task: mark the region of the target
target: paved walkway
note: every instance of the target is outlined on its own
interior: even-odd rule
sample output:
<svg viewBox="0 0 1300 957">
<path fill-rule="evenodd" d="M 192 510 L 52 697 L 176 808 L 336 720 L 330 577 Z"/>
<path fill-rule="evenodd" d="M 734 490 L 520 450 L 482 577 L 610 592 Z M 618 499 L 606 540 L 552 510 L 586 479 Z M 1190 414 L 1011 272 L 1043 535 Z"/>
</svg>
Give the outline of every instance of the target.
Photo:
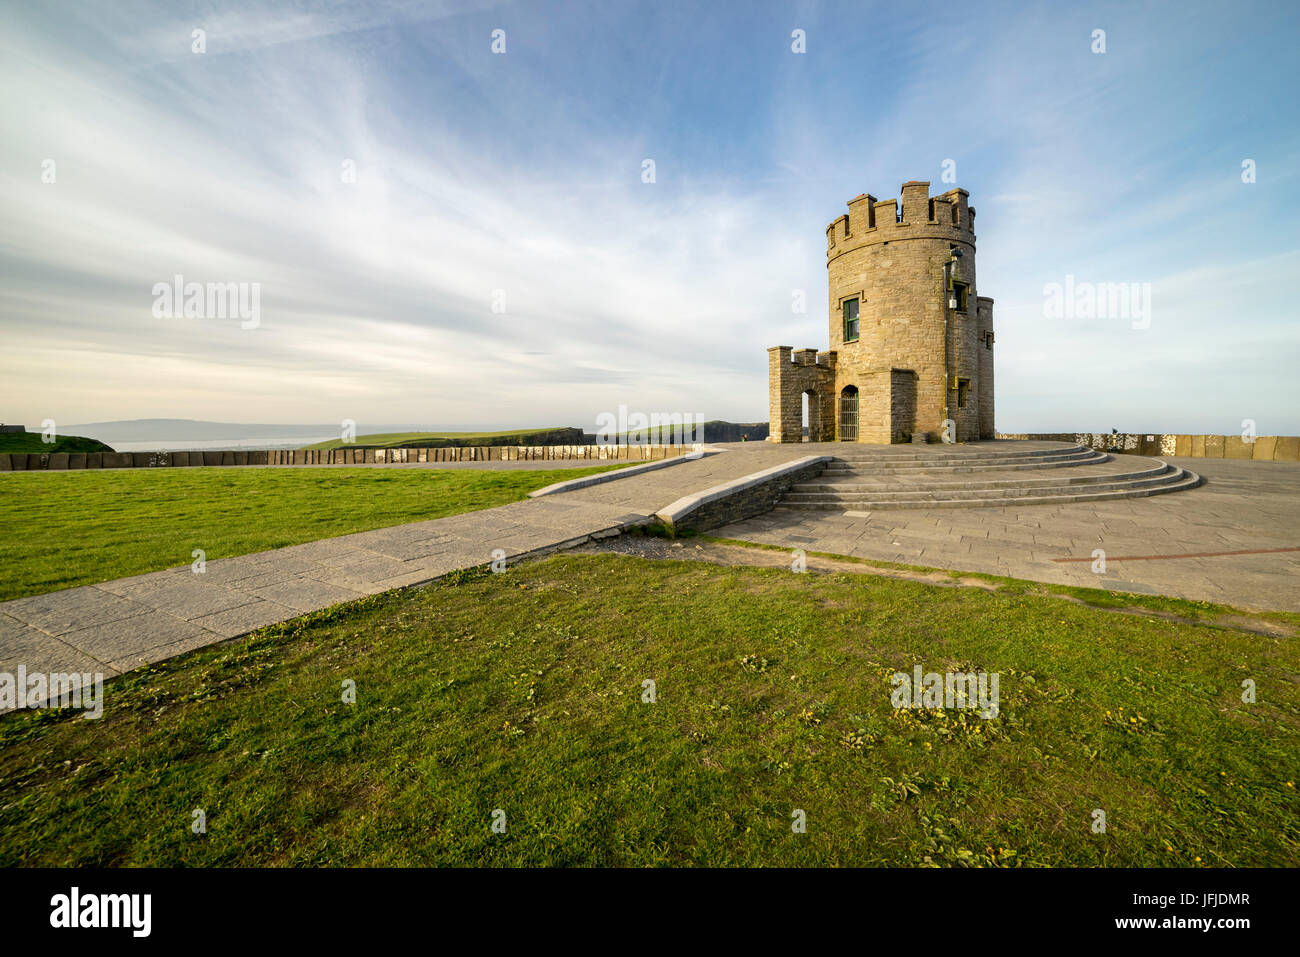
<svg viewBox="0 0 1300 957">
<path fill-rule="evenodd" d="M 1300 464 L 1240 460 L 1170 457 L 1163 460 L 1202 474 L 1207 484 L 1195 489 L 1151 497 L 1100 502 L 959 509 L 882 509 L 860 517 L 846 517 L 842 511 L 780 510 L 716 530 L 711 534 L 750 541 L 901 563 L 994 574 L 1055 583 L 1204 600 L 1250 609 L 1300 611 Z M 1106 552 L 1105 573 L 1093 573 L 1094 549 Z"/>
<path fill-rule="evenodd" d="M 753 444 L 584 488 L 445 518 L 373 530 L 243 556 L 207 561 L 204 573 L 196 574 L 187 566 L 0 603 L 0 672 L 14 673 L 21 663 L 29 672 L 102 673 L 107 677 L 341 602 L 435 579 L 451 571 L 492 562 L 498 548 L 508 562 L 573 545 L 643 522 L 679 497 L 803 455 L 803 447 Z M 477 463 L 486 466 L 527 466 L 546 471 L 561 463 Z"/>
</svg>

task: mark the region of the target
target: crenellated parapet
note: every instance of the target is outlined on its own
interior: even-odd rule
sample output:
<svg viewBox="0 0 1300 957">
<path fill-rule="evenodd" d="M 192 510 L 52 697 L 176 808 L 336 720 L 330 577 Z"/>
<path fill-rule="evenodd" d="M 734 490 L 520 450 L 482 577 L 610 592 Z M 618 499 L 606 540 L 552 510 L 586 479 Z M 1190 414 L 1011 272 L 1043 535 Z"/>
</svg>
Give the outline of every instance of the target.
<svg viewBox="0 0 1300 957">
<path fill-rule="evenodd" d="M 974 226 L 975 209 L 968 205 L 968 191 L 956 188 L 934 197 L 929 196 L 929 182 L 911 181 L 902 185 L 899 199 L 878 200 L 870 194 L 861 194 L 848 202 L 848 213 L 832 221 L 827 228 L 828 260 L 863 246 L 909 239 L 942 239 L 973 246 L 975 241 Z"/>
</svg>

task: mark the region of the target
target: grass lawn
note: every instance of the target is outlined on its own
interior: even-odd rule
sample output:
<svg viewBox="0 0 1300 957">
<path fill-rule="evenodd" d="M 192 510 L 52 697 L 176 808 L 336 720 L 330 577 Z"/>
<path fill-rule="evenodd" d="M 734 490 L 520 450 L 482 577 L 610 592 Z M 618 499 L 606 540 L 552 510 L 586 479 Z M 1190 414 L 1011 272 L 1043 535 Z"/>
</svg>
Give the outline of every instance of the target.
<svg viewBox="0 0 1300 957">
<path fill-rule="evenodd" d="M 0 601 L 187 564 L 194 549 L 202 549 L 211 560 L 397 524 L 442 517 L 525 499 L 528 492 L 555 482 L 608 470 L 618 465 L 579 469 L 525 470 L 334 468 L 196 468 L 13 473 L 0 478 Z"/>
<path fill-rule="evenodd" d="M 435 586 L 363 599 L 116 679 L 107 685 L 104 718 L 90 721 L 62 712 L 26 712 L 0 717 L 0 865 L 957 865 L 1293 866 L 1299 863 L 1300 659 L 1293 639 L 1106 611 L 1054 596 L 950 587 L 865 574 L 820 574 L 603 555 L 562 555 L 495 574 L 461 573 Z M 963 710 L 894 710 L 890 676 L 918 664 L 928 671 L 983 669 L 1000 674 L 1000 714 L 990 721 Z M 1258 704 L 1241 703 L 1244 678 L 1257 682 Z M 206 812 L 206 835 L 190 832 L 195 808 Z M 1106 812 L 1106 833 L 1093 833 L 1094 808 Z M 795 810 L 806 813 L 807 833 L 791 832 Z M 656 703 L 642 702 L 646 679 L 655 681 Z M 491 830 L 495 809 L 505 812 L 505 833 Z M 346 681 L 355 682 L 355 704 L 341 701 Z"/>
<path fill-rule="evenodd" d="M 529 445 L 538 436 L 556 432 L 559 428 L 546 428 L 530 430 L 511 430 L 499 432 L 427 432 L 381 433 L 357 436 L 353 443 L 358 447 L 381 448 L 417 447 L 438 447 L 450 445 L 466 446 L 500 444 L 507 445 Z M 342 439 L 333 439 L 305 446 L 306 449 L 333 449 L 346 447 Z"/>
</svg>

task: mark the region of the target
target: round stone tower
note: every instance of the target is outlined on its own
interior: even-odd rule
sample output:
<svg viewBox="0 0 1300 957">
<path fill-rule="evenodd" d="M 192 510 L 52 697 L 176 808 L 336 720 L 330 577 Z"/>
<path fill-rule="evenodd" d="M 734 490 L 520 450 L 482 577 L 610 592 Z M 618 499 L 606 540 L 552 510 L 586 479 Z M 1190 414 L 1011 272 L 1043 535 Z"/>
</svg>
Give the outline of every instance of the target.
<svg viewBox="0 0 1300 957">
<path fill-rule="evenodd" d="M 809 395 L 809 439 L 875 443 L 908 442 L 926 437 L 943 441 L 966 441 L 994 436 L 992 299 L 977 297 L 975 257 L 974 209 L 967 205 L 968 192 L 958 188 L 930 198 L 927 182 L 903 183 L 900 202 L 863 194 L 848 202 L 848 213 L 828 225 L 829 351 L 801 350 L 791 359 L 789 346 L 770 349 L 772 440 L 799 441 L 802 436 L 802 395 Z"/>
</svg>

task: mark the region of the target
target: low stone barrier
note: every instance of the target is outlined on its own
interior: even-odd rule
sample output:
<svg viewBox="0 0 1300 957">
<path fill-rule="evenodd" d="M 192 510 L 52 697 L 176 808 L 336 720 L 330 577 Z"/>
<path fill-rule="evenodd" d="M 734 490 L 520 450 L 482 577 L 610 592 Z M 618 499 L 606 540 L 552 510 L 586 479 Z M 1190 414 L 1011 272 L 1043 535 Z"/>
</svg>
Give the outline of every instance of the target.
<svg viewBox="0 0 1300 957">
<path fill-rule="evenodd" d="M 1300 436 L 1258 436 L 1251 442 L 1240 436 L 1145 433 L 1060 433 L 1006 434 L 999 433 L 996 438 L 1070 442 L 1101 451 L 1158 457 L 1167 456 L 1246 459 L 1260 461 L 1300 462 Z"/>
<path fill-rule="evenodd" d="M 745 476 L 679 499 L 657 513 L 656 517 L 674 534 L 685 530 L 703 531 L 768 512 L 792 485 L 820 475 L 833 456 L 807 456 L 802 458 Z"/>
<path fill-rule="evenodd" d="M 651 461 L 682 456 L 696 450 L 698 446 L 684 445 L 606 446 L 588 445 L 551 445 L 547 446 L 492 446 L 384 449 L 276 450 L 68 453 L 0 453 L 0 471 L 70 470 L 91 469 L 219 466 L 364 465 L 457 462 L 588 460 L 597 461 Z"/>
</svg>

